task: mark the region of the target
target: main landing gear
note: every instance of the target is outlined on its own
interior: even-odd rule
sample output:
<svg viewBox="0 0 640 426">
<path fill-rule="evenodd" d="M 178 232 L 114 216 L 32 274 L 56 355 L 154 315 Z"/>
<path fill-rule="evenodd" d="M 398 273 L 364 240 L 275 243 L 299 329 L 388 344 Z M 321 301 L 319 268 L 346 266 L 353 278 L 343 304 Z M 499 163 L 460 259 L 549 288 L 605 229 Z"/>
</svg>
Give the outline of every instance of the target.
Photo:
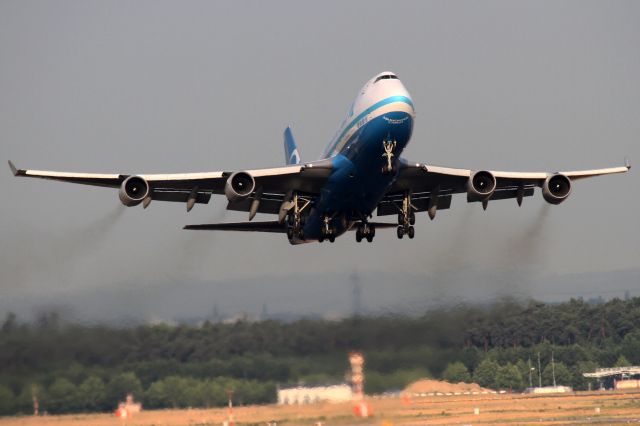
<svg viewBox="0 0 640 426">
<path fill-rule="evenodd" d="M 360 243 L 364 237 L 370 244 L 375 236 L 375 227 L 365 222 L 359 224 L 356 230 L 356 241 Z"/>
<path fill-rule="evenodd" d="M 415 235 L 414 225 L 415 223 L 415 215 L 414 208 L 411 203 L 411 194 L 408 192 L 406 192 L 403 198 L 402 207 L 399 212 L 398 217 L 397 238 L 402 239 L 405 234 L 411 239 L 413 239 Z"/>
<path fill-rule="evenodd" d="M 319 242 L 323 242 L 326 239 L 332 243 L 335 241 L 336 231 L 334 227 L 331 224 L 332 217 L 326 214 L 323 219 L 323 224 L 322 228 L 321 237 L 319 238 Z"/>
<path fill-rule="evenodd" d="M 393 160 L 394 156 L 395 156 L 394 151 L 396 147 L 397 143 L 395 140 L 389 140 L 383 141 L 383 145 L 384 153 L 381 155 L 386 159 L 386 163 L 382 167 L 382 174 L 396 173 L 396 167 Z"/>
<path fill-rule="evenodd" d="M 302 216 L 302 212 L 310 205 L 310 200 L 304 200 L 304 204 L 300 205 L 300 199 L 297 193 L 293 193 L 292 200 L 293 206 L 287 215 L 286 220 L 286 234 L 290 241 L 296 238 L 300 240 L 304 240 L 304 232 L 303 230 L 305 222 L 305 218 Z"/>
</svg>

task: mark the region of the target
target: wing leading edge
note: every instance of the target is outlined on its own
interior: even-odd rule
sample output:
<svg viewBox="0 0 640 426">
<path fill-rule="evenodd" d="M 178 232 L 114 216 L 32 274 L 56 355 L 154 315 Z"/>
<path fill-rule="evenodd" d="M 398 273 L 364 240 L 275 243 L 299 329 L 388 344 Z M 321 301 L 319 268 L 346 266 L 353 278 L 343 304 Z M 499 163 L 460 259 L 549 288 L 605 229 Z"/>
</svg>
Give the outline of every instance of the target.
<svg viewBox="0 0 640 426">
<path fill-rule="evenodd" d="M 396 180 L 378 206 L 377 215 L 384 215 L 396 214 L 401 210 L 400 206 L 404 197 L 410 194 L 413 211 L 429 211 L 431 217 L 435 216 L 435 210 L 446 209 L 450 207 L 452 194 L 467 193 L 469 202 L 482 202 L 486 209 L 487 201 L 516 198 L 520 204 L 523 198 L 533 195 L 535 187 L 542 188 L 547 201 L 557 204 L 569 195 L 572 181 L 593 177 L 627 172 L 631 167 L 627 159 L 624 166 L 596 169 L 555 172 L 476 171 L 468 169 L 447 167 L 418 163 L 403 162 Z M 493 178 L 493 189 L 486 197 L 474 195 L 470 189 L 473 178 L 478 173 L 485 173 L 489 178 Z M 555 175 L 560 177 L 557 183 L 561 184 L 564 176 L 568 181 L 564 196 L 555 200 L 551 198 L 547 199 L 545 192 L 549 190 L 550 181 Z"/>
<path fill-rule="evenodd" d="M 212 194 L 224 194 L 227 181 L 234 171 L 221 171 L 190 173 L 162 174 L 124 174 L 82 173 L 19 169 L 9 160 L 9 166 L 14 176 L 28 177 L 68 182 L 85 185 L 116 188 L 121 187 L 128 178 L 135 176 L 148 184 L 148 193 L 143 204 L 146 208 L 151 200 L 179 202 L 186 202 L 189 210 L 196 203 L 208 203 Z M 281 203 L 287 194 L 293 191 L 317 195 L 332 170 L 331 163 L 324 161 L 303 164 L 294 164 L 281 167 L 249 170 L 243 171 L 255 179 L 255 193 L 246 200 L 253 199 L 258 193 L 266 200 L 257 212 L 272 213 L 274 209 L 274 203 Z M 230 202 L 228 206 L 230 210 L 250 211 L 251 202 L 235 203 Z"/>
</svg>

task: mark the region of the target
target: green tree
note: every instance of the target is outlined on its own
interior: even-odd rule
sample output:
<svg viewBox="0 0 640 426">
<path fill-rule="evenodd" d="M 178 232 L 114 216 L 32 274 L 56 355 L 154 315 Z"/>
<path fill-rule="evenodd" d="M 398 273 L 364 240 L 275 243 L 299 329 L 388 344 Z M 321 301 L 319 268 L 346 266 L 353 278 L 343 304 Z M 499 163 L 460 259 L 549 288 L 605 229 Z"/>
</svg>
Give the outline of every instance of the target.
<svg viewBox="0 0 640 426">
<path fill-rule="evenodd" d="M 145 407 L 150 408 L 157 408 L 166 407 L 170 406 L 170 402 L 166 391 L 165 384 L 163 380 L 159 380 L 151 384 L 145 393 L 144 399 Z"/>
<path fill-rule="evenodd" d="M 471 381 L 471 376 L 466 366 L 461 362 L 449 363 L 443 373 L 443 379 L 451 383 L 457 383 L 461 382 L 470 383 Z"/>
<path fill-rule="evenodd" d="M 7 387 L 0 384 L 0 415 L 12 414 L 16 408 L 15 406 L 16 402 L 15 400 L 15 396 L 11 390 Z"/>
<path fill-rule="evenodd" d="M 43 408 L 52 413 L 62 413 L 74 411 L 78 408 L 77 399 L 77 393 L 76 386 L 68 380 L 64 378 L 57 378 L 48 389 L 46 403 Z"/>
<path fill-rule="evenodd" d="M 584 373 L 595 372 L 598 366 L 595 362 L 591 361 L 584 361 L 576 363 L 577 365 L 570 367 L 571 372 L 573 376 L 573 380 L 571 385 L 574 390 L 588 390 L 589 388 L 594 389 L 598 389 L 598 384 L 597 379 L 584 377 Z"/>
<path fill-rule="evenodd" d="M 132 394 L 135 398 L 140 399 L 143 393 L 141 382 L 133 372 L 125 372 L 117 375 L 110 380 L 106 388 L 107 406 L 113 408 L 117 407 L 118 403 L 125 400 L 127 394 Z"/>
<path fill-rule="evenodd" d="M 614 367 L 626 367 L 631 366 L 631 364 L 624 355 L 620 355 L 615 364 L 614 363 Z"/>
<path fill-rule="evenodd" d="M 102 379 L 95 376 L 91 376 L 82 382 L 78 389 L 79 393 L 78 397 L 81 407 L 81 409 L 89 411 L 100 411 L 107 410 L 111 408 L 108 404 L 107 398 L 106 387 Z"/>
<path fill-rule="evenodd" d="M 473 380 L 481 386 L 488 388 L 495 388 L 496 386 L 495 380 L 497 372 L 498 372 L 499 366 L 496 362 L 486 357 L 478 366 L 474 372 L 473 376 Z"/>
<path fill-rule="evenodd" d="M 633 365 L 640 365 L 640 329 L 636 329 L 624 337 L 621 347 L 621 352 L 627 359 L 631 361 Z"/>
<path fill-rule="evenodd" d="M 561 386 L 568 386 L 574 382 L 573 377 L 569 369 L 561 362 L 555 362 L 555 373 L 556 385 Z M 543 370 L 542 376 L 543 386 L 549 386 L 553 385 L 553 367 L 550 362 Z"/>
<path fill-rule="evenodd" d="M 517 391 L 524 389 L 524 383 L 521 372 L 519 371 L 518 367 L 510 363 L 508 363 L 504 366 L 499 367 L 495 377 L 495 387 L 501 389 L 507 389 Z"/>
</svg>

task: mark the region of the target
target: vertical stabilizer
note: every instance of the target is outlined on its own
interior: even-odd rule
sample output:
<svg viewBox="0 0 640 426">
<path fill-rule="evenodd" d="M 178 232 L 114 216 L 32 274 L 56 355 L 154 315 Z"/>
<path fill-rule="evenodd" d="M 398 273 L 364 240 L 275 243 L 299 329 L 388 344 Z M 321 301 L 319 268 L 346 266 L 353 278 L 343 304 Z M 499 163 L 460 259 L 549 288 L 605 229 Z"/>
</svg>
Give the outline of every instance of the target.
<svg viewBox="0 0 640 426">
<path fill-rule="evenodd" d="M 287 165 L 296 164 L 300 164 L 300 157 L 290 126 L 288 126 L 284 132 L 284 143 L 285 157 L 285 161 Z"/>
</svg>

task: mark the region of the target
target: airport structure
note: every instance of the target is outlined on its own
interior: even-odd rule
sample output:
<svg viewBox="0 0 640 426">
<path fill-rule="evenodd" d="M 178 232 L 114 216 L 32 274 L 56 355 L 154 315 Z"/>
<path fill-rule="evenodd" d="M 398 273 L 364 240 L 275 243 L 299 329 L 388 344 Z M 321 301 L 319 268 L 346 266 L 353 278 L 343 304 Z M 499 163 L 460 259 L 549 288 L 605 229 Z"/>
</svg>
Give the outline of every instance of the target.
<svg viewBox="0 0 640 426">
<path fill-rule="evenodd" d="M 350 386 L 344 382 L 339 384 L 328 384 L 312 386 L 303 386 L 299 385 L 288 387 L 279 387 L 278 392 L 278 405 L 294 405 L 309 404 L 323 402 L 330 402 L 334 403 L 341 402 L 347 402 L 352 400 L 352 391 Z"/>
<path fill-rule="evenodd" d="M 597 378 L 600 384 L 600 388 L 617 389 L 640 389 L 640 366 L 629 366 L 625 367 L 599 368 L 594 373 L 584 373 L 583 376 L 589 378 Z"/>
</svg>

